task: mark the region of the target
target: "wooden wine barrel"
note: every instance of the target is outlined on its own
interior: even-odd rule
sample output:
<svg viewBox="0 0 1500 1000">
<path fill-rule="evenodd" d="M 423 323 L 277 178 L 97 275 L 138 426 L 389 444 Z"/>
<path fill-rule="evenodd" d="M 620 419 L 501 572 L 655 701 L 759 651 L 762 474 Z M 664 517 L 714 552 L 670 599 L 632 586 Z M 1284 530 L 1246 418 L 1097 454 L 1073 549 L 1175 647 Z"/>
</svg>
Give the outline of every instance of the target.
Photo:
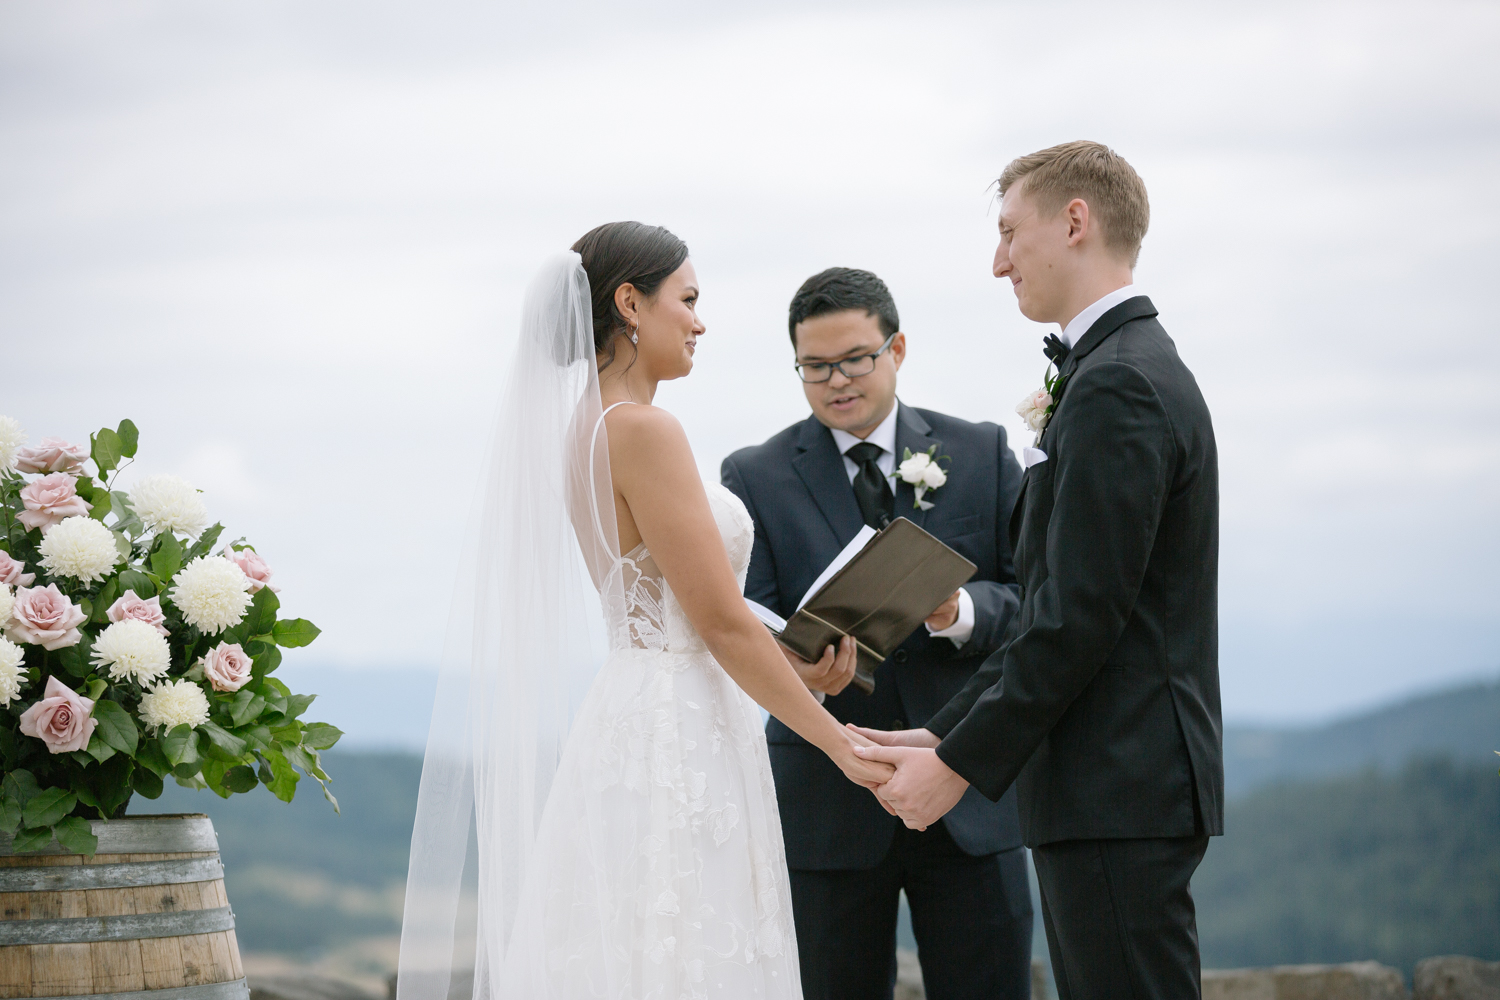
<svg viewBox="0 0 1500 1000">
<path fill-rule="evenodd" d="M 130 817 L 91 824 L 99 843 L 94 857 L 68 853 L 54 841 L 47 850 L 19 855 L 11 851 L 11 838 L 0 833 L 0 997 L 107 997 L 111 1000 L 246 1000 L 248 996 L 212 822 L 205 814 Z"/>
</svg>

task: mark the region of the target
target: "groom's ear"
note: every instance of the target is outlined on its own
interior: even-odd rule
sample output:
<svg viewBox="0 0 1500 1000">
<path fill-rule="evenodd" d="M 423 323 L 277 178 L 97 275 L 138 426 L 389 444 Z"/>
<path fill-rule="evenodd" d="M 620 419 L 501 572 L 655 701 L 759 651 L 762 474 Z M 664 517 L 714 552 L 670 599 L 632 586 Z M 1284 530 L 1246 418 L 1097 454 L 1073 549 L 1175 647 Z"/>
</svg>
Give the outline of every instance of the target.
<svg viewBox="0 0 1500 1000">
<path fill-rule="evenodd" d="M 1081 198 L 1074 198 L 1063 207 L 1062 212 L 1068 225 L 1067 240 L 1069 247 L 1077 246 L 1090 235 L 1090 229 L 1096 225 L 1086 201 Z M 1096 240 L 1099 234 L 1094 234 Z"/>
</svg>

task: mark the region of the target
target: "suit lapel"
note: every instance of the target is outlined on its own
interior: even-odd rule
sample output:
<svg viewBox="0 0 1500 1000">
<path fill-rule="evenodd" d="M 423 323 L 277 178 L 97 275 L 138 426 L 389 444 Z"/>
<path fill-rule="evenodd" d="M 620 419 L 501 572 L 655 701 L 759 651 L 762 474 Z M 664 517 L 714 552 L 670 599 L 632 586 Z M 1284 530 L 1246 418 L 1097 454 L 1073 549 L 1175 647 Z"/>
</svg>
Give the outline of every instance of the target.
<svg viewBox="0 0 1500 1000">
<path fill-rule="evenodd" d="M 797 446 L 799 452 L 793 457 L 792 464 L 833 533 L 841 547 L 857 534 L 864 522 L 847 475 L 843 460 L 829 430 L 812 416 L 803 423 Z"/>
<path fill-rule="evenodd" d="M 944 453 L 941 440 L 932 435 L 930 426 L 915 410 L 898 402 L 895 464 L 898 468 L 907 448 L 914 454 L 927 452 L 935 446 L 934 458 Z M 924 527 L 928 512 L 916 507 L 914 487 L 898 478 L 892 479 L 895 496 L 895 516 L 908 518 L 918 525 Z M 940 492 L 932 495 L 930 502 L 939 503 Z"/>
<path fill-rule="evenodd" d="M 1065 396 L 1069 382 L 1084 358 L 1128 322 L 1138 319 L 1157 316 L 1157 311 L 1148 296 L 1141 295 L 1130 298 L 1108 310 L 1084 333 L 1069 352 L 1060 370 L 1062 385 L 1055 402 L 1054 414 Z M 1043 441 L 1047 440 L 1051 421 L 1043 435 Z M 1038 445 L 1044 451 L 1048 450 L 1039 440 Z"/>
</svg>

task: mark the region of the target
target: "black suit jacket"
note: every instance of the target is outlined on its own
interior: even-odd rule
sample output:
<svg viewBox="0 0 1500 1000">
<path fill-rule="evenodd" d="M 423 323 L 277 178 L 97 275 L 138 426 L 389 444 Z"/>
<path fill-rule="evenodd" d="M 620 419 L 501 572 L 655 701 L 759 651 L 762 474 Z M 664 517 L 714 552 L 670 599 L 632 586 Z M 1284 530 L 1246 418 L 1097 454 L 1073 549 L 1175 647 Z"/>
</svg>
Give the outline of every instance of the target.
<svg viewBox="0 0 1500 1000">
<path fill-rule="evenodd" d="M 910 519 L 973 561 L 979 569 L 965 588 L 974 600 L 976 621 L 971 638 L 960 648 L 920 627 L 876 672 L 876 692 L 868 696 L 852 686 L 824 703 L 838 720 L 881 729 L 919 727 L 965 685 L 984 658 L 996 649 L 1020 602 L 1006 526 L 1019 490 L 1021 468 L 1006 443 L 1005 430 L 991 423 L 977 424 L 899 404 L 895 453 L 926 451 L 936 443 L 938 456 L 950 456 L 948 482 L 930 495 L 932 510 L 914 509 L 913 487 L 896 480 L 896 514 Z M 744 501 L 755 523 L 754 545 L 745 595 L 787 617 L 815 578 L 864 525 L 843 461 L 829 430 L 811 416 L 759 445 L 737 451 L 722 462 L 721 481 Z M 897 821 L 880 807 L 869 791 L 852 783 L 819 751 L 773 717 L 767 734 L 790 867 L 806 871 L 873 868 L 887 854 Z M 972 790 L 944 821 L 961 849 L 978 856 L 1021 845 L 1013 794 L 994 804 Z"/>
<path fill-rule="evenodd" d="M 1038 446 L 1049 456 L 1027 470 L 1011 531 L 1025 596 L 1004 646 L 983 665 L 960 694 L 930 720 L 928 728 L 942 737 L 939 757 L 992 799 L 1016 783 L 1025 843 L 1031 847 L 1062 840 L 1217 835 L 1223 831 L 1222 734 L 1217 659 L 1218 484 L 1216 446 L 1208 407 L 1147 297 L 1139 295 L 1106 312 L 1078 342 L 1063 362 L 1060 400 Z"/>
</svg>

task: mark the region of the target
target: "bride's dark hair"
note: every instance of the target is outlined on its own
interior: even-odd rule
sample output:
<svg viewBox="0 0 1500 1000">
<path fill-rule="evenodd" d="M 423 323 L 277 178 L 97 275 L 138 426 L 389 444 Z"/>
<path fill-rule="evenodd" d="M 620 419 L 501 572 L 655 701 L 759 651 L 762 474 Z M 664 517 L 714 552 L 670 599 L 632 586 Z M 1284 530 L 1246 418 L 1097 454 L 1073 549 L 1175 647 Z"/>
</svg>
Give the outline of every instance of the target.
<svg viewBox="0 0 1500 1000">
<path fill-rule="evenodd" d="M 614 361 L 615 339 L 626 331 L 626 324 L 615 304 L 615 292 L 622 284 L 629 283 L 647 297 L 654 296 L 664 280 L 677 270 L 689 256 L 687 245 L 665 228 L 627 221 L 600 225 L 587 233 L 570 248 L 580 255 L 589 280 L 596 354 L 604 356 L 602 369 Z"/>
</svg>

